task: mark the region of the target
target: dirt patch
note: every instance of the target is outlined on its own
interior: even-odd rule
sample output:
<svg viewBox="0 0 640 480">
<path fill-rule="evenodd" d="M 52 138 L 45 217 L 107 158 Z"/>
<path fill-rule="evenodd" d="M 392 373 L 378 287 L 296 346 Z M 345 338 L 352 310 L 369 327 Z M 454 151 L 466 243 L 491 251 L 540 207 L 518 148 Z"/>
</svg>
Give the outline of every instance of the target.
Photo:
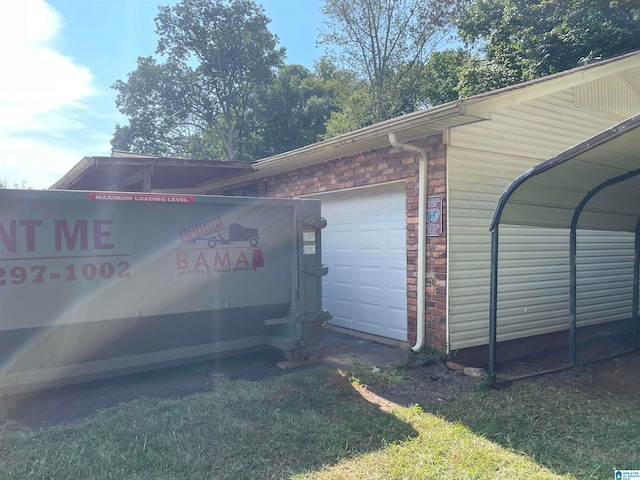
<svg viewBox="0 0 640 480">
<path fill-rule="evenodd" d="M 460 372 L 449 369 L 443 362 L 409 369 L 404 372 L 408 380 L 400 385 L 395 385 L 384 382 L 370 381 L 366 388 L 376 396 L 396 404 L 406 406 L 442 402 L 450 402 L 461 396 L 474 391 L 480 382 L 480 378 L 467 376 Z"/>
<path fill-rule="evenodd" d="M 640 371 L 640 351 L 623 356 L 577 367 L 560 372 L 544 375 L 533 380 L 544 383 L 579 390 L 595 397 L 611 394 L 628 397 L 640 402 L 640 382 L 638 382 L 638 371 Z"/>
<path fill-rule="evenodd" d="M 278 368 L 276 364 L 283 359 L 281 351 L 266 349 L 256 353 L 150 372 L 43 391 L 29 395 L 0 397 L 0 421 L 13 420 L 32 430 L 54 425 L 72 425 L 94 416 L 102 409 L 143 398 L 178 399 L 192 394 L 213 391 L 222 379 L 268 380 L 291 372 Z M 409 405 L 451 401 L 476 389 L 481 380 L 450 369 L 443 362 L 404 370 L 406 380 L 400 384 L 384 380 L 384 372 L 389 365 L 404 361 L 411 353 L 405 350 L 331 332 L 322 335 L 321 343 L 311 351 L 322 356 L 320 366 L 348 373 L 355 366 L 369 373 L 358 389 L 365 398 L 387 408 L 396 405 Z M 622 394 L 640 401 L 640 384 L 637 380 L 637 373 L 640 369 L 640 352 L 609 361 L 542 376 L 530 381 L 550 382 L 586 391 L 594 395 Z M 318 368 L 317 364 L 302 368 Z"/>
<path fill-rule="evenodd" d="M 13 420 L 32 430 L 55 425 L 72 425 L 95 416 L 100 410 L 144 398 L 176 399 L 197 393 L 214 391 L 221 380 L 268 380 L 292 372 L 277 367 L 277 362 L 284 360 L 281 352 L 274 349 L 266 349 L 255 353 L 189 365 L 47 390 L 28 395 L 0 397 L 0 421 Z M 326 367 L 339 371 L 348 371 L 356 365 L 360 368 L 371 369 L 373 377 L 369 390 L 390 402 L 403 405 L 430 402 L 451 401 L 461 394 L 474 390 L 477 380 L 450 370 L 443 364 L 432 365 L 410 369 L 405 372 L 409 380 L 406 384 L 391 387 L 375 381 L 376 375 L 373 371 L 404 360 L 410 353 L 406 350 L 328 331 L 324 333 L 318 346 L 311 349 L 311 353 L 320 355 L 321 363 L 302 368 Z"/>
<path fill-rule="evenodd" d="M 72 425 L 94 416 L 101 410 L 143 398 L 177 399 L 193 394 L 213 391 L 219 381 L 225 379 L 266 380 L 284 374 L 283 370 L 276 367 L 276 362 L 283 359 L 281 351 L 273 349 L 266 349 L 255 353 L 187 365 L 52 389 L 22 395 L 0 396 L 0 421 L 13 420 L 30 429 L 35 430 L 52 425 Z"/>
</svg>

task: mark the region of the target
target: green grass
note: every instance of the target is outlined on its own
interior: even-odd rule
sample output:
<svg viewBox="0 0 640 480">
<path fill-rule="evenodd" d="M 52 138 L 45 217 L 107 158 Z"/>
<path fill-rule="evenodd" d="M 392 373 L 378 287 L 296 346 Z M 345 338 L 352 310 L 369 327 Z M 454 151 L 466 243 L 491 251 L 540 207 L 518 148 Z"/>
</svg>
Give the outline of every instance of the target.
<svg viewBox="0 0 640 480">
<path fill-rule="evenodd" d="M 354 372 L 342 374 L 322 368 L 302 370 L 273 380 L 260 382 L 224 381 L 214 393 L 196 395 L 180 400 L 140 400 L 103 411 L 95 418 L 73 427 L 54 427 L 31 433 L 11 421 L 0 428 L 0 479 L 302 479 L 559 479 L 612 479 L 614 466 L 640 469 L 640 407 L 631 400 L 611 395 L 592 397 L 575 390 L 551 387 L 541 382 L 522 382 L 500 391 L 478 392 L 449 404 L 397 407 L 388 412 L 363 399 L 351 385 L 366 382 L 367 367 L 355 365 Z M 402 369 L 375 375 L 376 382 L 403 382 Z"/>
<path fill-rule="evenodd" d="M 582 392 L 578 389 L 555 385 L 542 379 L 518 382 L 503 390 L 479 392 L 449 404 L 432 405 L 427 409 L 450 422 L 463 424 L 478 434 L 512 451 L 521 452 L 529 458 L 558 472 L 570 473 L 578 479 L 612 479 L 614 468 L 629 469 L 640 469 L 640 405 L 632 398 L 606 393 Z"/>
</svg>

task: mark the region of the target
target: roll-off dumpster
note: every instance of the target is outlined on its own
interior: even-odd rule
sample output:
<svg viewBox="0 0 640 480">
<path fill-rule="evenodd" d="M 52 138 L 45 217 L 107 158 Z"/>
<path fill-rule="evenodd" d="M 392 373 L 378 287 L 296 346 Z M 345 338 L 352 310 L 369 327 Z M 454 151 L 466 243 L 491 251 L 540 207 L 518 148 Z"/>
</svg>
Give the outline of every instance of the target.
<svg viewBox="0 0 640 480">
<path fill-rule="evenodd" d="M 322 309 L 321 277 L 327 270 L 321 264 L 321 229 L 324 225 L 318 200 L 275 199 L 110 192 L 0 190 L 0 394 L 13 393 L 172 365 L 266 345 L 282 349 L 288 359 L 301 360 L 319 325 L 331 316 Z"/>
</svg>

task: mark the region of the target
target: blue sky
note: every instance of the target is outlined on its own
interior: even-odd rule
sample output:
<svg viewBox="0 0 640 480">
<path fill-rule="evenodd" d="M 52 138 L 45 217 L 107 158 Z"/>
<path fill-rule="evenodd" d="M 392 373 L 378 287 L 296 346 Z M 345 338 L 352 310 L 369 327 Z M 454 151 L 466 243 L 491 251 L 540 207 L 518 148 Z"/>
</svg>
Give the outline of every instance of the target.
<svg viewBox="0 0 640 480">
<path fill-rule="evenodd" d="M 9 184 L 25 182 L 30 188 L 47 188 L 60 178 L 84 156 L 110 156 L 110 141 L 116 123 L 127 123 L 115 108 L 115 93 L 110 86 L 136 68 L 136 57 L 154 54 L 157 37 L 154 32 L 154 19 L 160 5 L 174 5 L 174 0 L 8 0 L 0 8 L 0 58 L 4 58 L 0 78 L 0 180 Z M 324 51 L 315 45 L 318 29 L 322 26 L 321 0 L 255 0 L 265 8 L 266 15 L 273 20 L 269 29 L 279 37 L 280 45 L 287 49 L 287 64 L 299 63 L 311 68 Z"/>
</svg>

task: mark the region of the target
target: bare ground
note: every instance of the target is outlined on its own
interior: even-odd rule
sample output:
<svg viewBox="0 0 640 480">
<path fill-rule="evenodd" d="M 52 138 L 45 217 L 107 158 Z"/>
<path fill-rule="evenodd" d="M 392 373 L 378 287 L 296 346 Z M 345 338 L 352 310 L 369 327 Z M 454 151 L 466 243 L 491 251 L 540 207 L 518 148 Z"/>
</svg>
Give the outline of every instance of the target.
<svg viewBox="0 0 640 480">
<path fill-rule="evenodd" d="M 541 376 L 536 381 L 579 390 L 595 397 L 601 396 L 616 395 L 628 397 L 640 402 L 640 383 L 637 378 L 640 371 L 640 351 L 634 353 L 586 365 L 580 366 L 560 372 Z"/>
<path fill-rule="evenodd" d="M 122 377 L 48 390 L 29 395 L 0 397 L 0 421 L 13 420 L 32 430 L 54 425 L 72 425 L 96 415 L 99 410 L 142 398 L 156 398 L 175 399 L 196 393 L 213 391 L 221 379 L 240 379 L 266 381 L 291 372 L 277 367 L 277 363 L 283 359 L 281 352 L 270 348 L 256 353 Z M 320 344 L 311 351 L 321 357 L 320 365 L 342 372 L 349 371 L 356 363 L 362 368 L 371 368 L 374 380 L 368 385 L 361 385 L 357 388 L 364 397 L 386 408 L 395 404 L 408 405 L 450 401 L 475 390 L 481 380 L 450 369 L 443 362 L 409 369 L 404 373 L 410 380 L 398 386 L 375 381 L 375 370 L 400 361 L 412 354 L 405 350 L 375 343 L 334 332 L 323 332 Z M 637 373 L 640 369 L 640 352 L 616 359 L 538 377 L 530 381 L 549 382 L 582 390 L 597 395 L 618 394 L 627 395 L 640 401 L 640 384 L 637 380 Z M 317 368 L 316 364 L 303 368 Z"/>
<path fill-rule="evenodd" d="M 72 425 L 96 415 L 100 410 L 142 398 L 175 399 L 197 393 L 213 391 L 221 379 L 236 379 L 268 381 L 291 371 L 278 368 L 277 363 L 283 359 L 281 351 L 266 349 L 255 353 L 121 377 L 47 390 L 30 394 L 0 397 L 0 421 L 13 420 L 32 430 L 55 425 Z M 405 385 L 389 388 L 379 385 L 374 386 L 377 392 L 389 401 L 401 404 L 411 404 L 435 401 L 451 401 L 459 395 L 474 390 L 477 380 L 452 371 L 442 363 L 408 370 L 407 374 L 412 380 Z M 320 365 L 339 371 L 349 371 L 355 364 L 373 369 L 404 360 L 410 353 L 406 350 L 368 341 L 355 337 L 331 331 L 324 331 L 318 346 L 312 347 L 311 353 L 321 356 L 320 362 L 303 368 L 315 368 Z"/>
</svg>

